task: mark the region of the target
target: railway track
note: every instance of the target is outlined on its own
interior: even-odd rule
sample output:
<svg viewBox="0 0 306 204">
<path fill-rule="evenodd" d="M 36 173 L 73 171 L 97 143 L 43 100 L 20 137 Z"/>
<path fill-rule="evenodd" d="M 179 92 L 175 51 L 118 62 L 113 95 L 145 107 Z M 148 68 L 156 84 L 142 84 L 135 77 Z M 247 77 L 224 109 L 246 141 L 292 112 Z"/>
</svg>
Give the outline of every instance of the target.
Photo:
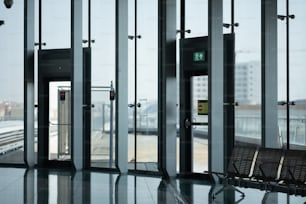
<svg viewBox="0 0 306 204">
<path fill-rule="evenodd" d="M 12 131 L 7 132 L 3 133 L 0 133 L 0 155 L 3 155 L 9 152 L 19 149 L 23 148 L 24 144 L 24 140 L 23 142 L 24 136 L 24 131 L 22 130 L 14 130 Z"/>
</svg>

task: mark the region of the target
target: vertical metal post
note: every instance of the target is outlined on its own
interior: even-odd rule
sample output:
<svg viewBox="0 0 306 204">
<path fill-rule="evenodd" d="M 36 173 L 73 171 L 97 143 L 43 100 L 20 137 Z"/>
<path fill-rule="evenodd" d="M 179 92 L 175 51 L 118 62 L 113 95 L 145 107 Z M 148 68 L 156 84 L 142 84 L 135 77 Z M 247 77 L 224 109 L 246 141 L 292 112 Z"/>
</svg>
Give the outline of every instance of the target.
<svg viewBox="0 0 306 204">
<path fill-rule="evenodd" d="M 26 0 L 24 2 L 24 150 L 25 148 L 24 155 L 24 160 L 26 164 L 30 167 L 34 167 L 35 162 L 34 143 L 34 51 L 35 53 L 34 44 L 34 13 L 34 1 Z"/>
<path fill-rule="evenodd" d="M 134 170 L 136 170 L 137 166 L 137 0 L 135 0 L 134 16 L 135 24 L 134 31 L 135 39 L 134 37 L 135 48 L 134 61 L 135 65 L 134 74 L 135 81 L 134 90 Z"/>
<path fill-rule="evenodd" d="M 110 140 L 110 153 L 109 166 L 111 169 L 113 162 L 113 105 L 114 97 L 113 99 L 111 95 L 112 93 L 113 92 L 114 92 L 113 84 L 111 81 L 110 92 L 110 136 L 109 134 Z"/>
<path fill-rule="evenodd" d="M 91 45 L 91 0 L 88 0 L 88 46 L 90 49 Z"/>
<path fill-rule="evenodd" d="M 184 39 L 185 37 L 185 28 L 186 30 L 185 25 L 185 0 L 181 0 L 180 3 L 180 32 L 181 30 L 180 35 L 181 39 Z"/>
<path fill-rule="evenodd" d="M 128 155 L 128 98 L 128 93 L 127 89 L 128 85 L 128 1 L 124 0 L 116 0 L 116 63 L 116 101 L 116 137 L 116 164 L 119 169 L 121 173 L 127 173 Z"/>
<path fill-rule="evenodd" d="M 277 38 L 277 18 L 274 17 L 277 16 L 277 0 L 262 0 L 261 3 L 262 16 L 261 21 L 261 25 L 262 35 L 261 39 L 262 54 L 261 58 L 262 64 L 261 72 L 262 84 L 262 146 L 265 147 L 275 148 L 279 147 L 277 143 L 278 139 L 278 135 L 277 100 Z"/>
<path fill-rule="evenodd" d="M 176 69 L 176 0 L 158 0 L 158 52 L 158 76 L 159 80 L 158 89 L 158 131 L 159 136 L 158 147 L 159 170 L 163 172 L 164 176 L 175 177 L 176 175 L 176 145 L 177 135 L 176 131 L 177 119 L 177 92 Z"/>
<path fill-rule="evenodd" d="M 235 25 L 234 27 L 235 21 L 235 17 L 234 19 L 235 16 L 235 12 L 234 14 L 235 9 L 235 5 L 234 0 L 231 0 L 231 26 L 232 24 L 231 29 L 231 33 L 234 33 Z"/>
<path fill-rule="evenodd" d="M 209 133 L 208 131 L 209 139 L 209 170 L 213 171 L 224 172 L 225 168 L 224 161 L 225 163 L 224 151 L 225 147 L 224 140 L 225 140 L 224 133 L 224 128 L 219 128 L 224 126 L 224 60 L 223 21 L 223 0 L 208 0 L 208 32 L 209 50 L 210 50 L 208 74 L 209 77 L 208 82 L 209 92 L 208 90 L 209 98 L 208 105 L 210 114 L 209 115 Z"/>
<path fill-rule="evenodd" d="M 286 0 L 286 103 L 287 101 L 286 110 L 286 116 L 287 132 L 287 149 L 291 148 L 290 147 L 290 106 L 290 86 L 290 82 L 289 57 L 289 0 Z"/>
<path fill-rule="evenodd" d="M 42 0 L 39 0 L 38 3 L 38 39 L 39 37 L 38 45 L 38 49 L 41 50 L 42 48 Z"/>
<path fill-rule="evenodd" d="M 105 132 L 105 105 L 103 102 L 102 107 L 102 132 Z"/>
<path fill-rule="evenodd" d="M 83 59 L 82 36 L 82 0 L 71 0 L 71 36 L 72 74 L 71 91 L 72 89 L 72 109 L 71 113 L 72 123 L 71 129 L 72 127 L 72 159 L 74 167 L 78 170 L 82 170 L 84 162 L 84 158 L 83 123 Z"/>
</svg>

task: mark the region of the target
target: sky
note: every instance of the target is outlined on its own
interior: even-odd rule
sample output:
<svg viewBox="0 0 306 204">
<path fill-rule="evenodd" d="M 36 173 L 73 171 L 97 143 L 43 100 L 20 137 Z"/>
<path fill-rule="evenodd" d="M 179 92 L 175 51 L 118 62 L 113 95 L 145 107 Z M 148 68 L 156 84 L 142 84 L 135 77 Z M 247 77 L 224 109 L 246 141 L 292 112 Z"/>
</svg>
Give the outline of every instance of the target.
<svg viewBox="0 0 306 204">
<path fill-rule="evenodd" d="M 23 0 L 15 0 L 12 9 L 6 9 L 1 1 L 0 8 L 0 19 L 5 21 L 5 25 L 0 26 L 0 101 L 12 101 L 23 102 Z M 109 85 L 111 80 L 115 80 L 115 5 L 113 0 L 92 0 L 92 38 L 95 42 L 92 46 L 92 85 Z M 138 41 L 137 57 L 138 77 L 138 99 L 157 99 L 157 93 L 157 1 L 138 0 L 138 14 L 137 18 L 138 34 L 142 36 Z M 235 28 L 236 38 L 236 62 L 260 61 L 260 48 L 261 44 L 260 33 L 260 1 L 235 0 L 235 21 L 239 23 L 239 27 Z M 306 43 L 304 39 L 306 35 L 306 0 L 294 0 L 290 6 L 290 11 L 297 17 L 290 21 L 290 71 L 290 95 L 292 99 L 305 99 L 306 95 L 302 87 L 306 87 L 306 76 L 304 72 L 304 61 L 306 54 Z M 43 41 L 48 44 L 42 49 L 65 48 L 70 46 L 70 0 L 43 0 Z M 191 34 L 186 34 L 186 37 L 191 37 L 207 35 L 207 1 L 199 0 L 188 0 L 186 4 L 186 29 L 191 29 Z M 285 53 L 285 22 L 278 22 L 278 41 L 279 49 L 278 68 L 279 100 L 283 100 L 285 96 L 285 66 L 286 62 Z M 134 41 L 129 41 L 129 88 L 129 103 L 134 101 L 134 56 L 135 52 Z M 133 1 L 129 1 L 129 35 L 134 35 L 134 18 Z M 224 0 L 224 22 L 228 23 L 230 14 L 229 0 Z M 284 0 L 278 0 L 278 14 L 284 14 Z M 84 39 L 87 38 L 87 21 L 84 17 Z M 84 16 L 88 15 L 86 1 L 84 1 Z M 224 32 L 228 32 L 225 28 Z"/>
</svg>

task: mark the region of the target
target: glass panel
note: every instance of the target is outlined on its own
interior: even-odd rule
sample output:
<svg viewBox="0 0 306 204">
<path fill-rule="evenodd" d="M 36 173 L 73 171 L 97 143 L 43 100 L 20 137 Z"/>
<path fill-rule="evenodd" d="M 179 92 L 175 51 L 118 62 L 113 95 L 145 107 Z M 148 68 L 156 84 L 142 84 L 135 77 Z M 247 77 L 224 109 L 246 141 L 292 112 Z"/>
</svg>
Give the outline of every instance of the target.
<svg viewBox="0 0 306 204">
<path fill-rule="evenodd" d="M 152 171 L 158 171 L 157 167 L 158 147 L 157 145 L 158 141 L 157 129 L 158 113 L 157 103 L 158 91 L 158 5 L 157 1 L 138 0 L 137 17 L 138 34 L 142 36 L 137 41 L 137 104 L 140 104 L 137 107 L 137 147 L 136 151 L 137 157 L 137 169 Z"/>
<path fill-rule="evenodd" d="M 138 28 L 137 35 L 137 72 L 135 72 L 135 20 L 135 1 L 129 1 L 129 23 L 128 27 L 129 31 L 129 42 L 128 46 L 129 52 L 128 54 L 129 66 L 128 98 L 129 102 L 129 124 L 128 153 L 129 169 L 135 169 L 135 167 L 139 170 L 157 171 L 157 143 L 158 139 L 157 134 L 157 90 L 158 86 L 157 82 L 158 62 L 157 56 L 158 50 L 157 30 L 158 14 L 157 10 L 158 6 L 157 1 L 149 1 L 139 0 L 137 6 L 137 24 Z M 136 127 L 135 124 L 135 110 L 136 112 Z M 135 102 L 135 94 L 137 94 L 137 98 Z M 135 160 L 137 163 L 137 168 L 135 165 Z M 135 128 L 137 133 L 135 135 Z"/>
<path fill-rule="evenodd" d="M 111 122 L 113 122 L 112 127 L 114 127 L 114 121 L 111 121 L 111 116 L 110 114 L 112 109 L 111 104 L 114 101 L 110 101 L 109 96 L 109 87 L 92 87 L 91 97 L 92 101 L 91 124 L 91 167 L 115 168 L 115 155 L 114 157 L 115 149 L 115 138 L 113 134 L 115 130 L 111 131 Z M 113 103 L 113 109 L 114 105 Z M 114 108 L 113 112 L 114 113 Z"/>
<path fill-rule="evenodd" d="M 1 69 L 0 80 L 0 153 L 0 163 L 24 163 L 24 149 L 23 145 L 24 141 L 24 114 L 23 116 L 24 108 L 24 98 L 23 94 L 24 88 L 24 28 L 24 1 L 16 1 L 11 9 L 6 9 L 1 1 L 0 14 L 0 20 L 5 22 L 0 27 L 0 65 Z"/>
<path fill-rule="evenodd" d="M 49 160 L 71 160 L 71 88 L 70 90 L 71 82 L 50 82 L 49 87 Z"/>
<path fill-rule="evenodd" d="M 306 48 L 306 44 L 300 42 L 305 42 L 306 30 L 304 27 L 306 24 L 306 2 L 303 0 L 294 0 L 296 1 L 291 1 L 289 6 L 290 10 L 290 15 L 293 14 L 295 15 L 295 19 L 290 19 L 290 32 L 289 30 L 290 44 L 289 50 L 290 58 L 290 82 L 289 86 L 290 94 L 290 101 L 294 101 L 296 105 L 290 106 L 290 149 L 301 149 L 306 150 L 306 93 L 302 87 L 306 87 L 306 75 L 301 73 L 304 73 L 305 68 Z"/>
<path fill-rule="evenodd" d="M 135 133 L 134 112 L 135 90 L 135 41 L 131 38 L 129 38 L 128 45 L 128 102 L 129 104 L 128 115 L 128 160 L 129 164 L 128 168 L 130 169 L 134 169 L 135 167 L 135 159 L 136 155 L 135 146 Z M 129 37 L 134 37 L 135 35 L 135 2 L 133 1 L 128 1 L 128 33 Z"/>
<path fill-rule="evenodd" d="M 89 10 L 88 5 L 89 7 L 89 0 L 83 0 L 82 3 L 83 1 L 82 8 L 82 13 L 83 11 L 82 16 L 83 14 L 82 22 L 82 26 L 83 30 L 82 34 L 83 40 L 83 47 L 88 47 L 88 38 L 89 30 L 88 30 Z"/>
<path fill-rule="evenodd" d="M 252 144 L 261 144 L 261 1 L 249 1 L 237 0 L 235 3 L 235 22 L 239 22 L 239 27 L 235 28 L 236 37 L 235 46 L 236 63 L 235 70 L 235 99 L 239 105 L 235 107 L 235 141 Z"/>
<path fill-rule="evenodd" d="M 110 116 L 110 105 L 109 94 L 111 82 L 115 85 L 115 9 L 115 1 L 111 0 L 91 0 L 91 38 L 95 41 L 91 45 L 92 56 L 91 59 L 91 84 L 92 88 L 91 95 L 92 105 L 93 103 L 91 121 L 91 165 L 95 167 L 114 167 L 115 157 L 115 133 L 112 138 L 113 144 L 113 162 L 109 163 L 110 155 L 110 123 L 111 125 Z M 113 134 L 115 131 L 115 112 L 113 108 Z M 87 31 L 84 29 L 85 36 L 87 36 Z"/>
<path fill-rule="evenodd" d="M 71 46 L 71 2 L 70 0 L 63 0 L 59 1 L 47 0 L 43 0 L 42 3 L 42 43 L 46 43 L 43 49 L 66 48 L 70 48 Z"/>
<path fill-rule="evenodd" d="M 232 20 L 231 17 L 231 6 L 232 0 L 223 0 L 223 24 L 224 22 L 223 29 L 223 33 L 231 33 L 232 28 L 231 24 L 230 26 Z"/>
<path fill-rule="evenodd" d="M 201 1 L 197 0 L 189 0 L 185 2 L 185 29 L 187 30 L 191 30 L 191 33 L 186 33 L 186 38 L 190 37 L 207 36 L 208 34 L 208 1 L 206 0 Z"/>
<path fill-rule="evenodd" d="M 208 170 L 208 115 L 208 76 L 194 76 L 191 79 L 192 94 L 191 101 L 192 110 L 191 108 L 192 116 L 192 142 L 193 150 L 192 154 L 193 160 L 193 172 L 199 173 L 203 173 L 204 171 Z"/>
</svg>

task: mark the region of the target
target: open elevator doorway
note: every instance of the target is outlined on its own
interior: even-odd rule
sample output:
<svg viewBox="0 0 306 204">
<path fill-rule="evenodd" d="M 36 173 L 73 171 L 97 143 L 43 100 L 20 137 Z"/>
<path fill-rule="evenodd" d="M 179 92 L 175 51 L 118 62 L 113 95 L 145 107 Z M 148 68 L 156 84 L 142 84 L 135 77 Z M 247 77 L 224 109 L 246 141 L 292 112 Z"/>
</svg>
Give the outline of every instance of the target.
<svg viewBox="0 0 306 204">
<path fill-rule="evenodd" d="M 49 148 L 48 159 L 50 160 L 67 161 L 71 160 L 71 81 L 50 81 L 49 84 L 49 134 L 48 138 L 49 142 Z"/>
</svg>

